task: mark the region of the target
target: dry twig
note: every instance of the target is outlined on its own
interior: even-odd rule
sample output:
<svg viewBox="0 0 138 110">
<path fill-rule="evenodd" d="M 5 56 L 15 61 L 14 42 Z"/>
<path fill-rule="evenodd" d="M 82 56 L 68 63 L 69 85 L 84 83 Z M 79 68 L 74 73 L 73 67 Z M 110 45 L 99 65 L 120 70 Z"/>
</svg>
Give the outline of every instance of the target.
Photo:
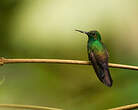
<svg viewBox="0 0 138 110">
<path fill-rule="evenodd" d="M 8 64 L 15 63 L 53 63 L 68 64 L 74 64 L 85 65 L 89 65 L 92 64 L 88 61 L 73 60 L 69 60 L 55 59 L 12 59 L 0 58 L 0 65 Z M 138 70 L 138 66 L 125 65 L 119 64 L 109 63 L 109 67 L 114 68 L 128 69 L 133 70 Z"/>
<path fill-rule="evenodd" d="M 11 104 L 0 104 L 0 108 L 14 108 L 27 109 L 41 110 L 63 110 L 61 109 L 53 108 L 49 107 L 37 106 L 29 105 L 25 105 Z"/>
<path fill-rule="evenodd" d="M 135 104 L 127 105 L 115 108 L 114 108 L 108 110 L 132 110 L 138 108 L 138 103 Z"/>
<path fill-rule="evenodd" d="M 11 104 L 0 104 L 0 108 L 14 108 L 27 109 L 41 110 L 63 110 L 61 109 L 54 108 L 48 107 L 39 106 L 31 105 L 25 105 Z"/>
</svg>

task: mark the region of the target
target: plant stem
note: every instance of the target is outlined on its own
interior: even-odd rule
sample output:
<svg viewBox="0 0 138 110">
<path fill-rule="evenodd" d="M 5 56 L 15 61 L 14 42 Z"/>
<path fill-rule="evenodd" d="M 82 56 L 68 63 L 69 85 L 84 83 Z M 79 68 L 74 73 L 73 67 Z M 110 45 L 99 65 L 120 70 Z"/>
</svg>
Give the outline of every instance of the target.
<svg viewBox="0 0 138 110">
<path fill-rule="evenodd" d="M 84 65 L 88 65 L 92 64 L 88 61 L 73 60 L 69 60 L 55 59 L 12 59 L 0 58 L 0 65 L 8 64 L 17 63 L 52 63 L 67 64 L 73 64 Z M 121 64 L 109 63 L 109 67 L 114 68 L 127 69 L 134 70 L 138 70 L 138 66 L 125 65 Z"/>
</svg>

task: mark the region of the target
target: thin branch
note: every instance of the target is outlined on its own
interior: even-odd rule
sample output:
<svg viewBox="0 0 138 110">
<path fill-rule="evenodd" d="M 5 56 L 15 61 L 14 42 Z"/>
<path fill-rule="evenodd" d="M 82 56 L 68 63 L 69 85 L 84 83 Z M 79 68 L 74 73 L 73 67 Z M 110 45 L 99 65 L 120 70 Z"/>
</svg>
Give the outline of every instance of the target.
<svg viewBox="0 0 138 110">
<path fill-rule="evenodd" d="M 26 105 L 10 104 L 0 104 L 0 108 L 14 108 L 27 109 L 41 110 L 63 110 L 61 109 L 54 108 L 48 107 L 40 106 Z"/>
<path fill-rule="evenodd" d="M 110 110 L 130 110 L 138 108 L 138 103 L 135 104 L 127 105 L 115 108 L 109 109 Z"/>
<path fill-rule="evenodd" d="M 0 65 L 2 65 L 12 63 L 53 63 L 68 64 L 73 64 L 84 65 L 88 65 L 92 64 L 88 61 L 73 60 L 69 60 L 55 59 L 12 59 L 0 58 Z M 138 70 L 138 66 L 125 65 L 119 64 L 109 63 L 109 67 L 114 68 L 128 69 L 133 70 Z"/>
</svg>

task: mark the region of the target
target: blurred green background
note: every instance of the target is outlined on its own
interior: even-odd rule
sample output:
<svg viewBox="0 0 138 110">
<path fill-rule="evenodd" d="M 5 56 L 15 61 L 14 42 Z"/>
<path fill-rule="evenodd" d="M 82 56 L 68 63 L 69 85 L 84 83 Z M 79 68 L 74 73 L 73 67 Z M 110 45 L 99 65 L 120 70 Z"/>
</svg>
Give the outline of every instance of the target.
<svg viewBox="0 0 138 110">
<path fill-rule="evenodd" d="M 99 30 L 102 36 L 102 39 L 108 49 L 110 57 L 109 61 L 115 63 L 138 65 L 138 0 L 114 0 L 116 1 L 108 0 L 104 1 L 98 0 L 0 0 L 0 56 L 7 58 L 52 58 L 65 59 L 88 60 L 87 55 L 87 38 L 86 36 L 74 31 L 74 29 L 79 29 L 87 31 L 92 30 Z M 47 106 L 63 108 L 65 110 L 102 110 L 119 106 L 138 102 L 138 72 L 136 71 L 119 69 L 110 69 L 113 80 L 113 87 L 109 88 L 103 85 L 97 78 L 93 70 L 92 66 L 76 65 L 54 64 L 38 64 L 8 64 L 0 67 L 0 77 L 1 81 L 5 77 L 4 83 L 0 85 L 0 104 L 6 103 L 9 104 L 26 104 Z M 16 110 L 14 109 L 1 109 L 4 110 Z"/>
</svg>

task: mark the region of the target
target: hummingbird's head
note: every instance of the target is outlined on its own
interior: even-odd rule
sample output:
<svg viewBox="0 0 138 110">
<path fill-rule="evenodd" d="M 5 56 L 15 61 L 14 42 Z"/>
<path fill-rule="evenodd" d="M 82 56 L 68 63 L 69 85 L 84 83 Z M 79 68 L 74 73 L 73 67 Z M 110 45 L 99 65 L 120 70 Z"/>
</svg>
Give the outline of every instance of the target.
<svg viewBox="0 0 138 110">
<path fill-rule="evenodd" d="M 95 30 L 94 30 L 87 32 L 79 30 L 74 30 L 85 34 L 87 34 L 88 38 L 92 39 L 91 38 L 94 40 L 101 40 L 101 37 L 99 32 Z"/>
</svg>

